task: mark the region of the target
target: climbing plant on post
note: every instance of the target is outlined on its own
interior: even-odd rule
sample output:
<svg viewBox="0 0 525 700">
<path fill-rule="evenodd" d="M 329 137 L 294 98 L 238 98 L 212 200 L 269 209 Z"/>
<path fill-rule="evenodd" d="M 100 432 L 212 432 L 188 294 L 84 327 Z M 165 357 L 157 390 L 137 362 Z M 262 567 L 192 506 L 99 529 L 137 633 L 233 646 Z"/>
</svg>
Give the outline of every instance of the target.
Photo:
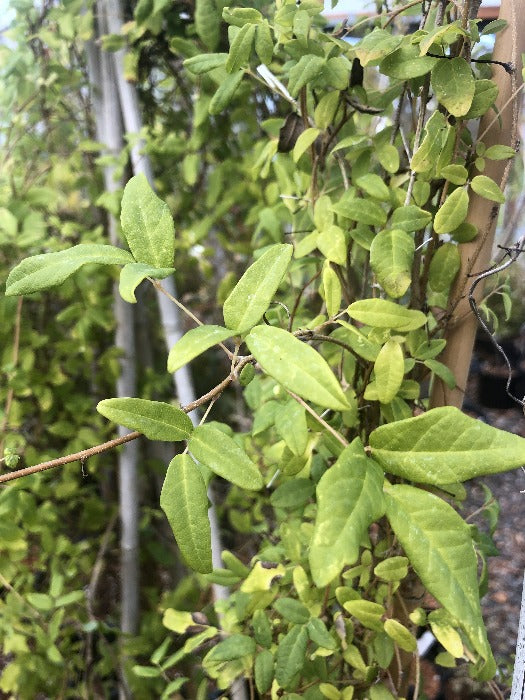
<svg viewBox="0 0 525 700">
<path fill-rule="evenodd" d="M 490 680 L 497 670 L 481 615 L 478 561 L 486 559 L 483 538 L 456 511 L 468 479 L 515 468 L 525 462 L 525 440 L 469 418 L 454 406 L 429 407 L 428 395 L 437 379 L 453 389 L 456 382 L 451 366 L 438 359 L 446 348 L 452 289 L 461 265 L 461 247 L 482 234 L 467 218 L 472 194 L 499 205 L 506 195 L 485 169 L 489 161 L 510 161 L 515 150 L 505 143 L 485 145 L 479 133 L 479 119 L 490 113 L 497 119 L 498 84 L 491 79 L 491 57 L 475 58 L 481 31 L 468 3 L 422 2 L 420 30 L 407 35 L 394 30 L 403 19 L 402 5 L 368 20 L 361 40 L 350 46 L 340 34 L 325 33 L 317 1 L 280 2 L 266 9 L 225 7 L 221 18 L 214 3 L 198 1 L 193 28 L 210 53 L 198 52 L 179 41 L 173 49 L 187 55 L 185 65 L 212 121 L 226 109 L 263 104 L 266 113 L 250 153 L 247 181 L 265 182 L 261 202 L 252 209 L 254 258 L 222 304 L 222 324 L 205 324 L 178 299 L 173 299 L 195 324 L 170 350 L 166 371 L 173 372 L 214 348 L 229 359 L 230 372 L 202 397 L 183 407 L 136 397 L 103 399 L 97 410 L 108 419 L 150 439 L 181 443 L 182 449 L 168 467 L 160 502 L 186 562 L 209 582 L 232 587 L 232 596 L 213 605 L 216 619 L 169 607 L 162 618 L 168 631 L 189 636 L 173 655 L 166 655 L 172 637 L 148 667 L 136 669 L 159 687 L 183 659 L 202 649 L 200 669 L 222 691 L 241 677 L 262 697 L 406 698 L 411 681 L 418 698 L 417 630 L 430 627 L 445 649 L 439 660 L 449 667 L 465 659 L 478 679 Z M 7 295 L 31 294 L 61 283 L 86 263 L 121 266 L 120 290 L 126 300 L 145 277 L 159 290 L 174 264 L 173 222 L 142 175 L 128 181 L 122 201 L 121 225 L 130 251 L 84 243 L 63 251 L 28 258 L 13 269 L 7 282 Z M 242 504 L 242 516 L 232 519 L 241 530 L 257 532 L 255 555 L 247 561 L 224 551 L 222 568 L 212 568 L 207 485 L 217 477 L 231 484 L 227 503 Z M 198 406 L 211 406 L 237 381 L 254 420 L 244 433 L 206 417 L 195 427 L 186 414 Z M 191 680 L 172 678 L 163 690 L 165 698 Z M 439 607 L 430 611 L 419 604 L 421 590 L 434 597 Z M 510 31 L 501 20 L 482 30 L 486 33 Z M 229 50 L 221 51 L 221 22 L 227 26 Z M 505 63 L 505 71 L 516 80 L 521 66 Z M 116 440 L 92 449 L 102 451 L 121 444 Z M 58 460 L 32 469 L 58 466 Z"/>
</svg>

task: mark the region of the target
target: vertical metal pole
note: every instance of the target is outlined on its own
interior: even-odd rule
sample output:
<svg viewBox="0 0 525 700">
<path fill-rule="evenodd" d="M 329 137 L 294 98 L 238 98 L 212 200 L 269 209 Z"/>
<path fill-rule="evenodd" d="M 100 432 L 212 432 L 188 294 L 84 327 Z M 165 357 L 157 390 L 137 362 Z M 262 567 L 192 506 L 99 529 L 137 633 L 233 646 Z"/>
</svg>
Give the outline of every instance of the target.
<svg viewBox="0 0 525 700">
<path fill-rule="evenodd" d="M 522 592 L 522 598 L 518 631 L 516 649 L 515 662 L 512 687 L 510 700 L 525 700 L 525 571 L 524 576 Z"/>
</svg>

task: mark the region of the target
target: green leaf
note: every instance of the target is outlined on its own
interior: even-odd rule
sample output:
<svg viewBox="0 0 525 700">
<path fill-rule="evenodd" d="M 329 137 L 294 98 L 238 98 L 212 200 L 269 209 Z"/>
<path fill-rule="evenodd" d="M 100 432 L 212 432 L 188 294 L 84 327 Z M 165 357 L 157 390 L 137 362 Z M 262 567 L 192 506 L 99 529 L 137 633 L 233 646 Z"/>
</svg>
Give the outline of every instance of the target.
<svg viewBox="0 0 525 700">
<path fill-rule="evenodd" d="M 213 51 L 217 47 L 220 37 L 220 15 L 215 0 L 196 0 L 195 5 L 195 28 L 198 36 L 209 50 Z"/>
<path fill-rule="evenodd" d="M 264 252 L 245 272 L 224 303 L 223 312 L 226 326 L 239 333 L 243 333 L 257 323 L 268 308 L 288 267 L 294 248 L 288 244 L 276 244 Z"/>
<path fill-rule="evenodd" d="M 273 654 L 267 649 L 261 650 L 263 651 L 258 652 L 255 658 L 254 673 L 255 684 L 259 694 L 264 695 L 271 687 L 274 676 L 274 663 Z"/>
<path fill-rule="evenodd" d="M 270 27 L 267 20 L 264 20 L 263 22 L 257 25 L 257 30 L 255 40 L 255 51 L 262 64 L 269 64 L 272 60 L 274 48 L 272 38 Z"/>
<path fill-rule="evenodd" d="M 118 424 L 142 433 L 151 440 L 170 441 L 179 441 L 188 439 L 193 430 L 193 425 L 185 412 L 167 403 L 136 398 L 113 398 L 100 401 L 97 406 L 97 411 L 110 420 Z"/>
<path fill-rule="evenodd" d="M 173 267 L 175 237 L 173 220 L 168 206 L 154 193 L 145 176 L 141 174 L 130 179 L 125 188 L 122 200 L 121 219 L 121 225 L 129 247 L 136 261 L 160 268 Z"/>
<path fill-rule="evenodd" d="M 274 609 L 287 621 L 292 623 L 301 624 L 308 622 L 311 616 L 308 608 L 299 601 L 291 598 L 283 597 L 276 600 L 273 605 Z"/>
<path fill-rule="evenodd" d="M 206 54 L 200 54 L 184 60 L 183 64 L 186 69 L 192 73 L 197 75 L 201 75 L 221 66 L 225 65 L 228 55 L 227 53 L 210 53 Z"/>
<path fill-rule="evenodd" d="M 313 617 L 308 621 L 307 628 L 309 637 L 318 646 L 325 649 L 333 650 L 337 649 L 337 643 L 328 631 L 324 623 L 320 618 Z"/>
<path fill-rule="evenodd" d="M 340 91 L 331 91 L 322 96 L 314 111 L 314 120 L 317 127 L 321 129 L 327 129 L 332 123 L 335 117 L 339 103 L 340 95 Z"/>
<path fill-rule="evenodd" d="M 272 628 L 265 611 L 259 609 L 254 612 L 252 619 L 252 625 L 254 638 L 257 644 L 266 648 L 270 648 L 272 641 Z"/>
<path fill-rule="evenodd" d="M 382 616 L 385 614 L 385 610 L 383 606 L 377 603 L 362 599 L 358 600 L 350 600 L 344 603 L 343 606 L 348 612 L 359 620 L 364 627 L 380 632 L 383 630 L 383 624 L 381 621 Z"/>
<path fill-rule="evenodd" d="M 281 640 L 277 648 L 276 659 L 275 677 L 280 686 L 286 689 L 291 683 L 295 676 L 301 671 L 306 660 L 306 652 L 308 641 L 308 634 L 305 626 L 294 626 L 290 630 Z"/>
<path fill-rule="evenodd" d="M 270 502 L 274 508 L 293 509 L 303 506 L 309 501 L 315 491 L 315 484 L 309 479 L 303 479 L 299 478 L 287 482 L 279 486 L 272 494 L 270 498 Z"/>
<path fill-rule="evenodd" d="M 187 454 L 178 455 L 170 462 L 163 485 L 160 498 L 160 506 L 165 513 L 180 550 L 186 562 L 195 570 L 202 573 L 212 572 L 211 533 L 208 512 L 209 504 L 206 485 L 198 467 Z"/>
<path fill-rule="evenodd" d="M 155 667 L 147 666 L 135 665 L 132 667 L 132 671 L 136 676 L 144 678 L 152 678 L 159 677 L 162 672 L 159 668 Z"/>
<path fill-rule="evenodd" d="M 474 239 L 477 235 L 478 231 L 477 227 L 467 222 L 463 222 L 460 226 L 453 230 L 450 234 L 456 242 L 461 243 L 468 242 Z"/>
<path fill-rule="evenodd" d="M 377 564 L 374 569 L 374 574 L 383 580 L 387 581 L 396 582 L 401 580 L 407 576 L 408 572 L 408 566 L 409 562 L 407 558 L 402 556 L 393 556 Z"/>
<path fill-rule="evenodd" d="M 402 40 L 402 36 L 396 36 L 385 30 L 376 27 L 373 31 L 365 36 L 355 47 L 355 52 L 363 67 L 372 64 L 376 64 L 397 49 Z"/>
<path fill-rule="evenodd" d="M 515 468 L 525 463 L 525 438 L 499 430 L 466 415 L 454 407 L 442 407 L 433 409 L 422 415 L 377 428 L 370 434 L 370 445 L 373 457 L 389 472 L 417 482 L 439 485 L 464 481 L 477 476 L 496 473 Z"/>
<path fill-rule="evenodd" d="M 222 13 L 222 17 L 224 21 L 231 25 L 241 27 L 248 23 L 256 24 L 264 20 L 261 14 L 257 9 L 248 7 L 224 7 Z"/>
<path fill-rule="evenodd" d="M 381 349 L 375 362 L 374 366 L 374 370 L 378 399 L 382 403 L 386 404 L 391 402 L 399 391 L 403 380 L 404 372 L 404 361 L 403 352 L 400 343 L 390 338 Z"/>
<path fill-rule="evenodd" d="M 408 485 L 396 485 L 388 488 L 386 493 L 387 515 L 393 529 L 417 574 L 426 588 L 462 626 L 474 648 L 485 659 L 487 666 L 486 671 L 488 678 L 496 671 L 481 615 L 477 582 L 477 561 L 468 526 L 451 506 L 435 495 Z M 443 442 L 443 434 L 439 430 L 436 436 Z M 453 413 L 461 415 L 456 408 Z M 399 428 L 400 423 L 394 425 Z"/>
<path fill-rule="evenodd" d="M 463 166 L 458 164 L 450 164 L 441 169 L 440 176 L 450 181 L 455 185 L 464 185 L 466 182 L 468 177 L 468 173 L 467 169 Z"/>
<path fill-rule="evenodd" d="M 455 378 L 451 370 L 447 366 L 440 362 L 436 360 L 432 359 L 428 359 L 424 361 L 425 366 L 426 366 L 437 376 L 452 390 L 456 385 Z"/>
<path fill-rule="evenodd" d="M 317 247 L 329 261 L 344 266 L 346 265 L 346 259 L 347 249 L 345 235 L 342 229 L 336 225 L 331 225 L 322 230 L 317 237 Z"/>
<path fill-rule="evenodd" d="M 210 101 L 208 109 L 210 115 L 216 115 L 221 113 L 229 104 L 243 79 L 244 71 L 240 70 L 227 76 L 222 82 Z"/>
<path fill-rule="evenodd" d="M 328 262 L 323 265 L 322 281 L 323 283 L 324 297 L 327 309 L 328 316 L 333 317 L 339 312 L 342 298 L 342 287 L 338 275 Z"/>
<path fill-rule="evenodd" d="M 356 179 L 355 183 L 358 188 L 362 189 L 365 193 L 374 198 L 383 201 L 390 201 L 390 191 L 384 182 L 382 178 L 375 174 L 370 173 L 362 176 Z"/>
<path fill-rule="evenodd" d="M 339 383 L 326 362 L 317 351 L 299 340 L 285 330 L 269 326 L 256 326 L 247 337 L 246 343 L 264 371 L 285 387 L 305 399 L 324 407 L 336 410 L 347 410 L 349 406 Z"/>
<path fill-rule="evenodd" d="M 130 303 L 138 303 L 135 294 L 135 290 L 140 283 L 148 277 L 156 279 L 163 279 L 174 273 L 174 268 L 159 268 L 153 267 L 144 263 L 129 263 L 123 267 L 120 274 L 119 287 L 120 296 L 126 301 Z"/>
<path fill-rule="evenodd" d="M 291 69 L 289 75 L 288 89 L 292 96 L 297 96 L 301 88 L 316 78 L 321 72 L 325 63 L 325 59 L 319 56 L 307 54 L 302 56 L 296 64 Z"/>
<path fill-rule="evenodd" d="M 483 175 L 479 175 L 472 178 L 471 185 L 472 189 L 479 195 L 484 198 L 501 204 L 505 202 L 505 195 L 493 179 Z"/>
<path fill-rule="evenodd" d="M 278 407 L 275 413 L 275 425 L 278 433 L 285 441 L 288 447 L 295 455 L 300 456 L 305 452 L 307 446 L 308 434 L 305 409 L 293 399 Z"/>
<path fill-rule="evenodd" d="M 478 118 L 484 115 L 494 103 L 498 95 L 498 86 L 491 80 L 484 79 L 475 81 L 475 92 L 470 109 L 465 116 L 466 119 L 471 119 Z"/>
<path fill-rule="evenodd" d="M 6 296 L 24 295 L 47 289 L 62 283 L 82 266 L 91 263 L 112 265 L 113 264 L 124 265 L 133 261 L 132 256 L 126 251 L 109 245 L 91 244 L 81 244 L 59 252 L 37 255 L 25 259 L 10 272 L 6 284 Z"/>
<path fill-rule="evenodd" d="M 384 230 L 377 234 L 373 240 L 370 250 L 370 264 L 377 277 L 378 282 L 382 286 L 389 296 L 396 298 L 403 296 L 411 284 L 411 274 L 415 248 L 413 237 L 404 231 L 395 229 L 393 230 Z"/>
<path fill-rule="evenodd" d="M 370 524 L 384 513 L 382 490 L 383 484 L 383 472 L 375 462 L 366 457 L 359 442 L 355 442 L 343 450 L 336 463 L 323 474 L 317 487 L 318 509 L 309 554 L 309 559 L 313 580 L 318 587 L 323 587 L 339 575 L 344 566 L 353 564 L 358 559 L 360 542 Z"/>
<path fill-rule="evenodd" d="M 399 170 L 400 160 L 399 153 L 397 149 L 394 145 L 387 142 L 377 146 L 375 153 L 375 155 L 383 168 L 389 173 L 395 173 Z"/>
<path fill-rule="evenodd" d="M 255 654 L 256 648 L 255 640 L 245 635 L 239 634 L 233 634 L 217 644 L 207 653 L 202 662 L 204 667 L 227 662 L 242 658 L 246 656 Z"/>
<path fill-rule="evenodd" d="M 437 212 L 434 221 L 434 229 L 438 234 L 449 233 L 458 227 L 465 219 L 467 215 L 469 202 L 469 198 L 466 190 L 460 187 L 449 195 Z"/>
<path fill-rule="evenodd" d="M 238 70 L 242 67 L 249 63 L 253 43 L 255 38 L 256 28 L 256 24 L 244 24 L 237 32 L 231 44 L 228 59 L 226 63 L 226 70 L 230 73 Z"/>
<path fill-rule="evenodd" d="M 405 332 L 419 328 L 425 324 L 427 319 L 424 313 L 420 311 L 407 308 L 390 301 L 376 298 L 360 300 L 353 303 L 346 309 L 349 316 L 364 324 L 380 328 L 385 328 Z"/>
<path fill-rule="evenodd" d="M 205 351 L 216 344 L 221 343 L 232 335 L 231 331 L 223 327 L 214 325 L 204 325 L 190 330 L 172 347 L 169 353 L 167 366 L 168 372 L 173 373 Z"/>
<path fill-rule="evenodd" d="M 397 620 L 393 619 L 387 619 L 384 623 L 384 629 L 387 635 L 402 649 L 407 652 L 415 652 L 417 648 L 417 643 L 416 639 L 406 627 Z"/>
<path fill-rule="evenodd" d="M 496 33 L 502 30 L 508 26 L 508 22 L 503 19 L 497 19 L 488 23 L 483 29 L 480 33 L 482 37 L 483 36 L 489 34 Z"/>
<path fill-rule="evenodd" d="M 380 205 L 372 200 L 355 197 L 350 193 L 341 196 L 343 197 L 334 205 L 333 209 L 336 213 L 345 217 L 363 224 L 374 226 L 382 226 L 386 223 L 387 217 L 385 212 Z"/>
<path fill-rule="evenodd" d="M 431 222 L 431 214 L 428 212 L 414 205 L 406 205 L 408 206 L 399 207 L 394 210 L 391 218 L 390 225 L 395 229 L 400 229 L 407 232 L 412 232 L 424 229 Z"/>
<path fill-rule="evenodd" d="M 338 322 L 346 331 L 343 340 L 349 345 L 356 354 L 371 362 L 375 361 L 381 348 L 380 345 L 371 341 L 356 328 L 350 324 L 338 318 Z"/>
<path fill-rule="evenodd" d="M 458 117 L 466 115 L 471 106 L 475 91 L 475 82 L 470 65 L 464 58 L 456 57 L 449 60 L 447 59 L 440 60 L 432 70 L 431 83 L 437 99 L 453 116 Z"/>
<path fill-rule="evenodd" d="M 248 490 L 257 490 L 262 487 L 263 481 L 259 470 L 244 451 L 233 439 L 220 430 L 210 425 L 201 425 L 194 430 L 189 442 L 189 450 L 197 460 L 207 466 L 214 472 L 228 481 Z"/>
<path fill-rule="evenodd" d="M 447 136 L 448 128 L 447 122 L 443 114 L 439 111 L 435 111 L 425 124 L 423 135 L 423 140 L 413 155 L 410 164 L 412 170 L 419 173 L 430 172 L 435 168 L 437 159 L 442 149 Z"/>
<path fill-rule="evenodd" d="M 488 148 L 484 153 L 484 157 L 493 160 L 504 160 L 514 158 L 516 154 L 515 149 L 509 146 L 503 145 L 493 145 Z"/>
<path fill-rule="evenodd" d="M 406 80 L 425 75 L 432 70 L 438 61 L 438 59 L 426 56 L 421 58 L 419 55 L 419 48 L 415 45 L 405 43 L 402 46 L 382 60 L 379 67 L 380 72 L 390 77 L 402 80 Z"/>
<path fill-rule="evenodd" d="M 314 143 L 320 132 L 320 129 L 316 128 L 308 128 L 299 136 L 294 146 L 292 155 L 294 162 L 297 162 L 307 149 Z"/>
<path fill-rule="evenodd" d="M 449 292 L 452 284 L 460 268 L 460 257 L 458 246 L 451 243 L 445 243 L 435 252 L 430 263 L 427 290 L 427 301 L 430 306 L 438 306 L 441 308 L 447 308 Z"/>
</svg>

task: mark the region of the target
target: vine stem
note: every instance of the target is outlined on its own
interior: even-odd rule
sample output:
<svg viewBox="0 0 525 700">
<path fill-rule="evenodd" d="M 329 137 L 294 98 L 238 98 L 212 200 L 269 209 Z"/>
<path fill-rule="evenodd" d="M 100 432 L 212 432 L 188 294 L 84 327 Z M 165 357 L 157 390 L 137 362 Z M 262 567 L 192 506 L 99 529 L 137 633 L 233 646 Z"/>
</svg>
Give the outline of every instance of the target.
<svg viewBox="0 0 525 700">
<path fill-rule="evenodd" d="M 77 461 L 84 461 L 93 456 L 115 448 L 123 444 L 136 439 L 143 434 L 137 430 L 128 434 L 75 453 L 67 455 L 32 466 L 17 470 L 0 476 L 0 484 L 36 473 Z M 236 375 L 232 373 L 210 391 L 205 394 L 198 399 L 182 408 L 185 413 L 189 413 L 196 408 L 217 398 L 234 380 Z M 240 366 L 246 364 L 250 359 L 249 357 L 243 359 L 236 368 L 237 373 Z"/>
<path fill-rule="evenodd" d="M 328 431 L 345 447 L 349 444 L 343 436 L 331 426 L 320 416 L 301 398 L 293 392 L 289 390 L 286 390 L 289 395 L 302 406 L 308 412 Z"/>
</svg>

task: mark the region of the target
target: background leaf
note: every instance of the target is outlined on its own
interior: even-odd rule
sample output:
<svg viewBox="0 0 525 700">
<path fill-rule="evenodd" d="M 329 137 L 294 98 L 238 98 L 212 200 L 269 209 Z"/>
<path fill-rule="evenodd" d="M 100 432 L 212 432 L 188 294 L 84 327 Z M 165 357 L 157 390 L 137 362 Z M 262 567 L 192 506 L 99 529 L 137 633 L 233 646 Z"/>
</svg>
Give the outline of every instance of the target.
<svg viewBox="0 0 525 700">
<path fill-rule="evenodd" d="M 171 374 L 211 347 L 224 341 L 232 335 L 231 331 L 220 326 L 212 325 L 203 325 L 190 330 L 171 348 L 168 358 L 167 369 Z"/>
</svg>

